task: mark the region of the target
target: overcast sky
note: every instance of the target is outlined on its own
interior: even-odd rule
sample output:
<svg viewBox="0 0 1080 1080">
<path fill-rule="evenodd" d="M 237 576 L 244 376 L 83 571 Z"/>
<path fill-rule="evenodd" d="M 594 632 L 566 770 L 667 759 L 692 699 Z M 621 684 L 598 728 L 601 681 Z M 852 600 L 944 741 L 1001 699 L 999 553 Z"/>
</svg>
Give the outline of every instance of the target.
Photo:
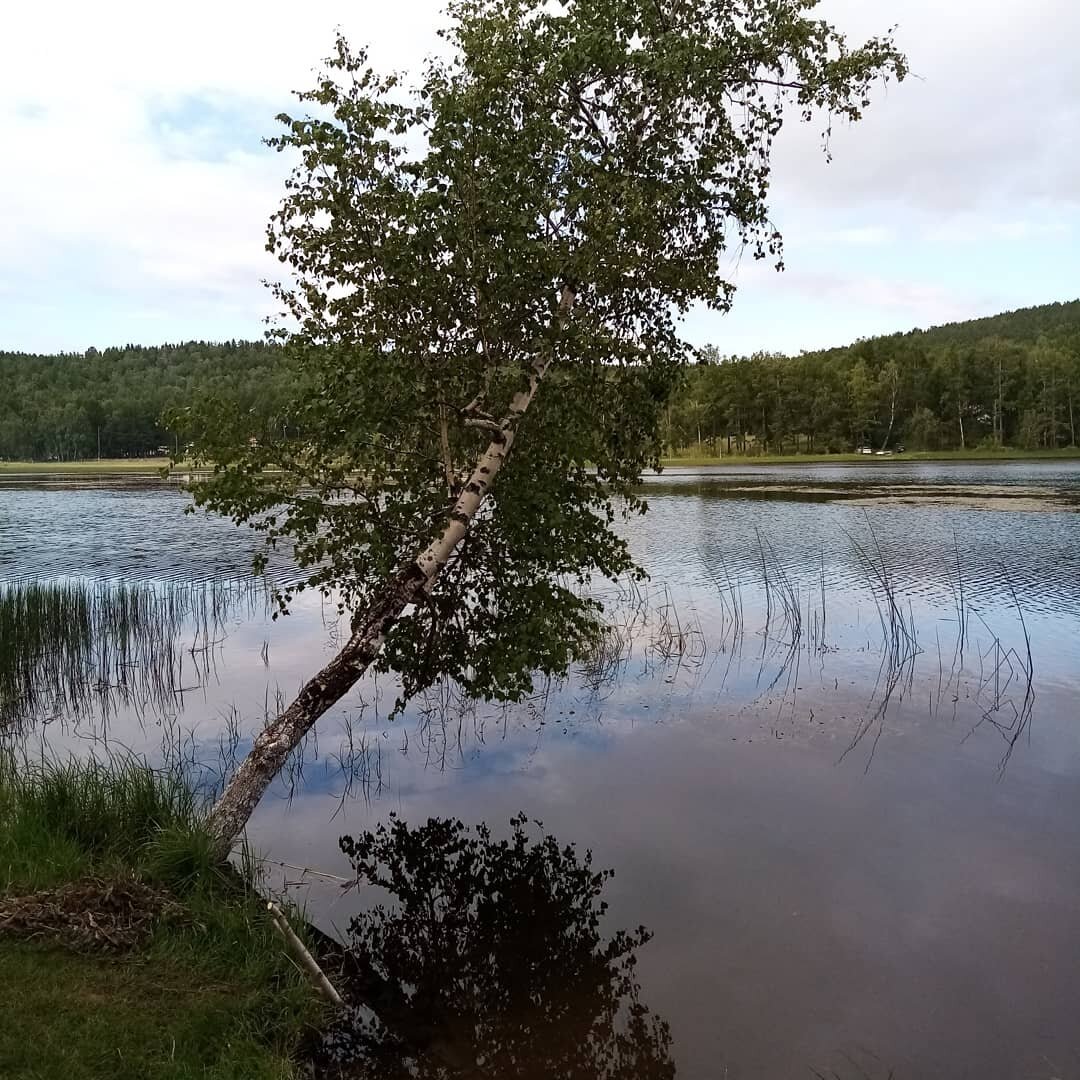
<svg viewBox="0 0 1080 1080">
<path fill-rule="evenodd" d="M 289 91 L 307 87 L 339 24 L 354 43 L 368 42 L 379 66 L 413 69 L 434 44 L 441 3 L 430 0 L 283 3 L 278 0 L 191 0 L 174 6 L 115 0 L 40 0 L 5 6 L 0 34 L 0 349 L 48 352 L 124 343 L 258 337 L 272 304 L 260 281 L 280 268 L 263 250 L 265 222 L 280 198 L 287 161 L 261 146 L 276 113 L 293 108 Z M 763 349 L 794 351 L 1080 295 L 1080 2 L 1069 0 L 826 0 L 819 10 L 857 38 L 893 25 L 918 77 L 880 94 L 861 124 L 834 132 L 832 164 L 824 162 L 816 127 L 785 129 L 775 163 L 773 217 L 787 239 L 787 270 L 782 276 L 751 260 L 732 268 L 739 291 L 731 314 L 694 313 L 685 327 L 688 338 L 734 354 Z"/>
</svg>

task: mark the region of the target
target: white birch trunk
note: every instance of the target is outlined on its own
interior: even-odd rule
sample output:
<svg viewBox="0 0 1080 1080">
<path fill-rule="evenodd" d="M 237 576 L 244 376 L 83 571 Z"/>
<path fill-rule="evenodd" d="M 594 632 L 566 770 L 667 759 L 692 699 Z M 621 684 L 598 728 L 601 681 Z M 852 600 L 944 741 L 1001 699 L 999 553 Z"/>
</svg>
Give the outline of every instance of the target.
<svg viewBox="0 0 1080 1080">
<path fill-rule="evenodd" d="M 226 857 L 257 805 L 288 757 L 319 718 L 355 685 L 378 655 L 386 635 L 405 609 L 433 586 L 475 518 L 512 447 L 520 418 L 525 414 L 553 360 L 553 349 L 548 347 L 534 359 L 528 385 L 513 396 L 502 422 L 476 422 L 495 430 L 448 516 L 442 532 L 378 592 L 366 610 L 354 616 L 352 633 L 341 651 L 303 687 L 294 701 L 260 733 L 212 809 L 208 822 L 221 856 Z M 569 317 L 577 292 L 564 285 L 555 317 L 557 332 Z"/>
<path fill-rule="evenodd" d="M 295 962 L 307 976 L 316 990 L 326 1000 L 339 1008 L 344 1004 L 342 998 L 322 969 L 301 940 L 292 929 L 285 915 L 275 903 L 267 902 L 267 909 L 278 931 L 285 941 L 289 952 Z"/>
</svg>

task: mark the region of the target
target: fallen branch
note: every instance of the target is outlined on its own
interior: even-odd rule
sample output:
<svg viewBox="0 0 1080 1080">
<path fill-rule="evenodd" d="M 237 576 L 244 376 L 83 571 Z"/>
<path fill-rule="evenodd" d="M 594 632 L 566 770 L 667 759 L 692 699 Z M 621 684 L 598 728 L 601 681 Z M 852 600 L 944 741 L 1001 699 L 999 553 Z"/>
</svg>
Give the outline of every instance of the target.
<svg viewBox="0 0 1080 1080">
<path fill-rule="evenodd" d="M 340 1007 L 344 1004 L 343 999 L 307 948 L 293 930 L 283 912 L 274 902 L 268 900 L 267 909 L 277 929 L 284 939 L 289 953 L 293 960 L 309 978 L 318 993 L 334 1005 Z"/>
</svg>

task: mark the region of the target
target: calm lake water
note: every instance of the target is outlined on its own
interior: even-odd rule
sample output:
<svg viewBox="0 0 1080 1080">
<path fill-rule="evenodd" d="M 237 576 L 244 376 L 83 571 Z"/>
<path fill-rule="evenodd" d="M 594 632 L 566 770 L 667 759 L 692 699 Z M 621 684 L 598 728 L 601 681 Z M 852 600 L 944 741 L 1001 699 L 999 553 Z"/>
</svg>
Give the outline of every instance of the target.
<svg viewBox="0 0 1080 1080">
<path fill-rule="evenodd" d="M 639 954 L 643 1001 L 670 1023 L 681 1077 L 1080 1077 L 1080 463 L 953 465 L 893 463 L 879 465 L 673 470 L 648 481 L 649 516 L 624 525 L 650 583 L 605 592 L 615 629 L 607 652 L 519 707 L 463 706 L 449 692 L 432 694 L 390 721 L 395 686 L 371 679 L 324 720 L 287 777 L 260 808 L 250 830 L 277 883 L 296 888 L 325 927 L 342 927 L 366 898 L 298 868 L 348 874 L 335 840 L 397 813 L 411 822 L 450 815 L 502 828 L 519 809 L 618 872 L 608 888 L 611 927 L 646 924 L 656 936 Z M 63 753 L 112 746 L 196 760 L 210 773 L 226 770 L 265 717 L 332 653 L 343 626 L 314 596 L 275 622 L 262 595 L 242 588 L 254 538 L 229 523 L 186 513 L 188 495 L 162 483 L 0 482 L 0 581 L 141 582 L 172 605 L 168 668 L 149 678 L 149 653 L 122 660 L 82 657 L 99 676 L 91 692 L 71 699 L 44 689 L 8 737 Z"/>
</svg>

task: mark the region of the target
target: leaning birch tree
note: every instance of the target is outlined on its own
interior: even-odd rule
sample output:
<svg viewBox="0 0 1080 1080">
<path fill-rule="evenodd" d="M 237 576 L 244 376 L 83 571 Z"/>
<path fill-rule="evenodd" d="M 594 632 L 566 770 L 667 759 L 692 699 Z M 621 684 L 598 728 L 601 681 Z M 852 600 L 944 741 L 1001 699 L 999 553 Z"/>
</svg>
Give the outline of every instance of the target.
<svg viewBox="0 0 1080 1080">
<path fill-rule="evenodd" d="M 252 439 L 241 418 L 207 409 L 189 418 L 200 452 L 215 468 L 195 494 L 200 504 L 261 530 L 269 546 L 287 545 L 308 586 L 332 596 L 350 616 L 351 633 L 338 653 L 258 736 L 213 809 L 212 826 L 224 853 L 241 832 L 259 800 L 303 735 L 373 667 L 397 673 L 404 698 L 446 677 L 474 696 L 507 700 L 526 694 L 534 674 L 563 672 L 595 631 L 600 610 L 578 586 L 597 575 L 616 576 L 636 569 L 624 541 L 611 529 L 617 514 L 645 511 L 636 487 L 644 469 L 659 463 L 661 418 L 692 349 L 679 337 L 679 319 L 693 303 L 725 311 L 732 303 L 735 254 L 782 263 L 781 239 L 768 214 L 771 150 L 786 120 L 830 123 L 860 119 L 875 83 L 904 78 L 908 66 L 888 35 L 852 47 L 829 23 L 810 17 L 817 0 L 451 0 L 442 51 L 413 83 L 379 73 L 341 37 L 314 89 L 299 96 L 305 116 L 281 115 L 284 131 L 269 144 L 298 158 L 267 243 L 291 274 L 275 291 L 292 329 L 277 333 L 297 370 L 294 400 L 280 437 Z"/>
</svg>

